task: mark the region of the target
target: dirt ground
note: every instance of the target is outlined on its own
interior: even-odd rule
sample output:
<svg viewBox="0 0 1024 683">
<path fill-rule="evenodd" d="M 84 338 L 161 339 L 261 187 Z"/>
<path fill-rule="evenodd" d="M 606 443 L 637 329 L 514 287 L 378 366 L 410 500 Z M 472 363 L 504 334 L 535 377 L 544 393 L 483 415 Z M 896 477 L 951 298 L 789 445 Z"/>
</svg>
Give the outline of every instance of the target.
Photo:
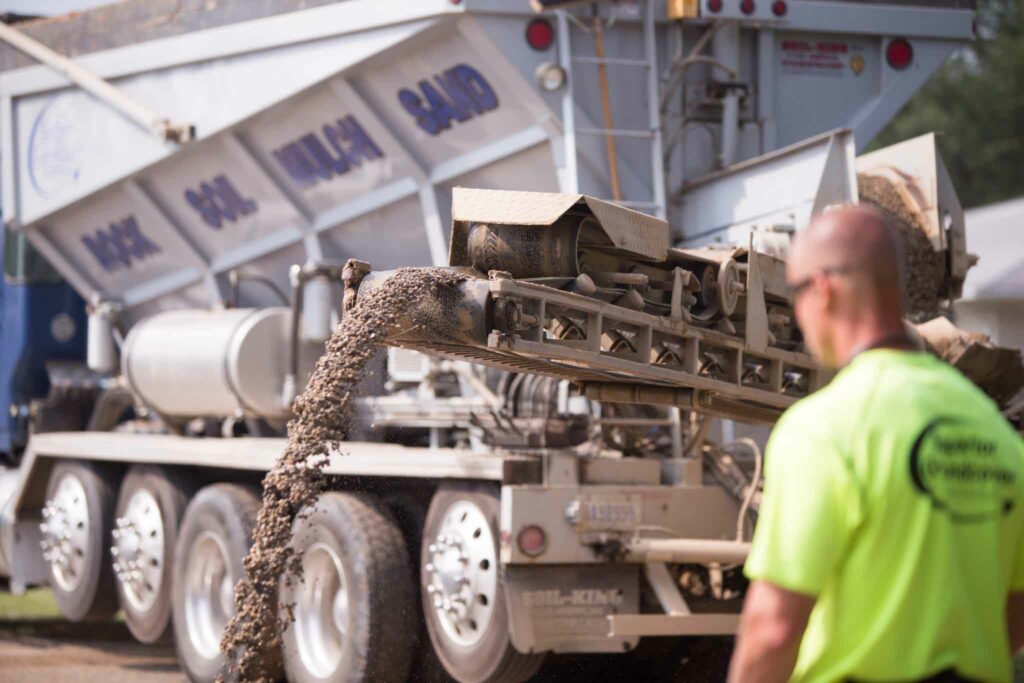
<svg viewBox="0 0 1024 683">
<path fill-rule="evenodd" d="M 180 683 L 186 680 L 176 665 L 173 645 L 145 646 L 134 641 L 123 624 L 73 624 L 51 621 L 20 622 L 0 621 L 0 683 L 116 683 L 131 681 L 150 683 Z"/>
</svg>

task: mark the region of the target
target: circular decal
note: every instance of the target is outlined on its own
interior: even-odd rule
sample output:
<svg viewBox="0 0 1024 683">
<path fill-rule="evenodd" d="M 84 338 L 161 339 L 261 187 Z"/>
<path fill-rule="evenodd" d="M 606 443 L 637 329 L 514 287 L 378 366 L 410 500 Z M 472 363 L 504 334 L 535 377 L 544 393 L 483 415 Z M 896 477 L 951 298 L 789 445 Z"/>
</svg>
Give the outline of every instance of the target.
<svg viewBox="0 0 1024 683">
<path fill-rule="evenodd" d="M 850 67 L 854 74 L 859 76 L 864 70 L 865 66 L 865 61 L 862 55 L 853 55 L 850 60 Z"/>
<path fill-rule="evenodd" d="M 68 313 L 59 313 L 51 320 L 50 327 L 51 334 L 55 340 L 61 343 L 67 343 L 75 336 L 76 330 L 76 325 L 74 320 Z"/>
<path fill-rule="evenodd" d="M 994 519 L 1012 510 L 1021 468 L 1000 449 L 1000 444 L 983 428 L 970 422 L 951 418 L 940 418 L 927 425 L 913 444 L 910 460 L 910 474 L 915 487 L 921 493 L 929 497 L 936 508 L 947 512 L 954 522 L 980 522 Z"/>
<path fill-rule="evenodd" d="M 27 166 L 32 187 L 41 197 L 50 198 L 64 194 L 78 183 L 85 154 L 85 138 L 79 125 L 80 113 L 76 116 L 73 97 L 66 94 L 53 97 L 45 104 L 33 123 L 29 139 Z"/>
</svg>

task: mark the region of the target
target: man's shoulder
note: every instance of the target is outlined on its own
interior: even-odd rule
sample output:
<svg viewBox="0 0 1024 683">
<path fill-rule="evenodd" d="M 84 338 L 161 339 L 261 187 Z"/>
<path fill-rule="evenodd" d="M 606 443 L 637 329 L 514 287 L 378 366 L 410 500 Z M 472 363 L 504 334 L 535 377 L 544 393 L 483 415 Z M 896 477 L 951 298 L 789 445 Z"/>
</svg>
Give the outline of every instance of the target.
<svg viewBox="0 0 1024 683">
<path fill-rule="evenodd" d="M 832 382 L 817 392 L 797 402 L 785 412 L 776 427 L 781 436 L 792 435 L 804 438 L 820 437 L 818 442 L 850 446 L 860 437 L 867 438 L 878 431 L 915 433 L 922 425 L 952 413 L 975 422 L 989 424 L 994 431 L 1012 431 L 992 400 L 958 371 L 939 359 L 924 353 L 890 352 L 882 351 L 858 359 L 838 373 Z"/>
<path fill-rule="evenodd" d="M 878 396 L 878 391 L 884 374 L 881 368 L 871 365 L 861 365 L 844 368 L 833 378 L 831 382 L 814 393 L 796 402 L 786 410 L 779 422 L 778 428 L 786 428 L 799 427 L 800 429 L 825 432 L 834 432 L 842 423 L 856 421 L 856 416 L 868 401 Z"/>
<path fill-rule="evenodd" d="M 833 446 L 836 450 L 849 446 L 857 434 L 863 434 L 866 428 L 879 415 L 885 416 L 895 410 L 905 409 L 908 404 L 908 378 L 898 365 L 877 354 L 873 357 L 861 358 L 839 371 L 830 383 L 813 394 L 798 401 L 787 409 L 776 425 L 773 436 L 778 433 L 778 441 L 791 438 L 815 440 L 820 446 Z"/>
</svg>

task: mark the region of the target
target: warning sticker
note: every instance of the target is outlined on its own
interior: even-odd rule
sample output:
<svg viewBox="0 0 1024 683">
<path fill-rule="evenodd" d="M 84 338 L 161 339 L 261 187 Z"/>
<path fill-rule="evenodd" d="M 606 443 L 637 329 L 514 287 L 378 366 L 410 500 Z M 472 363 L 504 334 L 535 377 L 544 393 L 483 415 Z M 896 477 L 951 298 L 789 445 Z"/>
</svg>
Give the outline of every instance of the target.
<svg viewBox="0 0 1024 683">
<path fill-rule="evenodd" d="M 841 78 L 851 66 L 851 52 L 859 50 L 844 42 L 801 40 L 788 39 L 781 42 L 782 64 L 783 73 L 788 74 Z"/>
</svg>

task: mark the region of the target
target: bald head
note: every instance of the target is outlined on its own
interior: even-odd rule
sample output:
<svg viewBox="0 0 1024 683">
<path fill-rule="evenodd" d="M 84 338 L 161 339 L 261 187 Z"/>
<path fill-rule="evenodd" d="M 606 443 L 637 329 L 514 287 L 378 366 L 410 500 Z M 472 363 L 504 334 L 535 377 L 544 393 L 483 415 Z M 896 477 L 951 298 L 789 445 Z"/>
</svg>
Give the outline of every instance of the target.
<svg viewBox="0 0 1024 683">
<path fill-rule="evenodd" d="M 901 254 L 899 244 L 882 214 L 865 205 L 851 205 L 831 209 L 815 217 L 807 229 L 798 234 L 790 252 L 789 266 L 792 279 L 800 280 L 823 270 L 833 271 L 845 276 L 854 284 L 852 306 L 859 304 L 874 307 L 900 301 L 901 279 Z"/>
<path fill-rule="evenodd" d="M 815 217 L 807 229 L 798 234 L 790 250 L 787 266 L 787 278 L 792 285 L 807 283 L 808 294 L 799 294 L 795 304 L 799 322 L 809 346 L 829 364 L 842 365 L 848 353 L 864 341 L 897 333 L 902 329 L 901 256 L 899 243 L 882 214 L 867 206 L 857 205 L 831 209 Z"/>
</svg>

